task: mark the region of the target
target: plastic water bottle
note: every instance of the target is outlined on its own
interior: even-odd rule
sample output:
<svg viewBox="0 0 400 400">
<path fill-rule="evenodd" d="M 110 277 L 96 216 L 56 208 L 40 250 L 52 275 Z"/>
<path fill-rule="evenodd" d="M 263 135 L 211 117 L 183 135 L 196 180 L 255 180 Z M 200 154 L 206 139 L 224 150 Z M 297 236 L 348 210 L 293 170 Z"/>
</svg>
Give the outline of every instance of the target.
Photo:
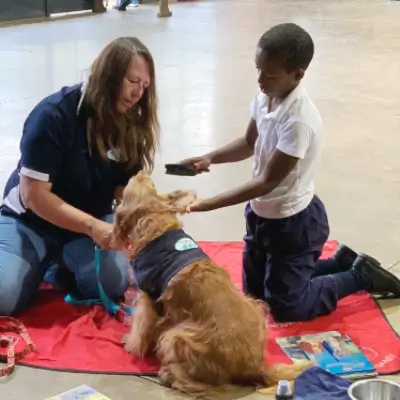
<svg viewBox="0 0 400 400">
<path fill-rule="evenodd" d="M 278 382 L 278 386 L 275 398 L 277 400 L 291 400 L 293 399 L 293 395 L 292 390 L 291 390 L 289 381 L 285 380 L 282 380 Z"/>
</svg>

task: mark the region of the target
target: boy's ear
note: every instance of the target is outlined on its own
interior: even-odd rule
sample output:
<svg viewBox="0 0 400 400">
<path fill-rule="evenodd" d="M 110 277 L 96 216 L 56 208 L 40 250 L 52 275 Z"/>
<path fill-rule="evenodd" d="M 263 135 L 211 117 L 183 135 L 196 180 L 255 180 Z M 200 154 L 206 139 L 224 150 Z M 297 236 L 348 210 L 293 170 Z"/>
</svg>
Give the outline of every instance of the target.
<svg viewBox="0 0 400 400">
<path fill-rule="evenodd" d="M 295 76 L 297 80 L 300 80 L 304 77 L 305 73 L 305 69 L 301 69 L 296 72 Z"/>
</svg>

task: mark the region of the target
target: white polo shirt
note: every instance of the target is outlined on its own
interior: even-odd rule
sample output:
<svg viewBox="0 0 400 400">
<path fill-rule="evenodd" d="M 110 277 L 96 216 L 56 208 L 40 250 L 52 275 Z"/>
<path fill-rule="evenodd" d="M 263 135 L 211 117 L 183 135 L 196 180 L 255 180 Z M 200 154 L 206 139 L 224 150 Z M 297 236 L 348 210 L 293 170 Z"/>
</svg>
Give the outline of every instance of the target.
<svg viewBox="0 0 400 400">
<path fill-rule="evenodd" d="M 286 98 L 273 112 L 268 112 L 268 97 L 260 91 L 257 92 L 251 104 L 251 117 L 257 122 L 258 136 L 254 149 L 253 178 L 261 175 L 269 158 L 276 148 L 286 154 L 299 158 L 297 165 L 278 187 L 267 195 L 251 200 L 250 204 L 254 212 L 261 217 L 271 219 L 285 218 L 299 213 L 309 205 L 315 193 L 315 178 L 320 164 L 323 141 L 323 124 L 322 119 L 317 109 L 300 84 Z"/>
</svg>

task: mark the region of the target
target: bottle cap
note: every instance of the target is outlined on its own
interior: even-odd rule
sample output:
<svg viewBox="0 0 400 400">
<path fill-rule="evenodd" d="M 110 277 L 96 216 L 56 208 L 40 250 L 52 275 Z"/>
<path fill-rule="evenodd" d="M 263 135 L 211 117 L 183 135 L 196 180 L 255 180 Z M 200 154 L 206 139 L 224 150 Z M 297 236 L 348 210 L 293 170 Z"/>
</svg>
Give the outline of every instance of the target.
<svg viewBox="0 0 400 400">
<path fill-rule="evenodd" d="M 289 381 L 285 380 L 282 380 L 278 382 L 277 395 L 280 396 L 291 396 L 292 394 Z"/>
</svg>

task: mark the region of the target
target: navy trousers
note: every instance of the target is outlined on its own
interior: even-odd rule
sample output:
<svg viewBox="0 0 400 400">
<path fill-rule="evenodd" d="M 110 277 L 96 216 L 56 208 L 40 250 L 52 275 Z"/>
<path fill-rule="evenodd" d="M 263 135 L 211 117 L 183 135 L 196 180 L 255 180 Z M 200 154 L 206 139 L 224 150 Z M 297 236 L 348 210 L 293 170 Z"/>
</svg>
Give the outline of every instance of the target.
<svg viewBox="0 0 400 400">
<path fill-rule="evenodd" d="M 243 255 L 243 289 L 246 294 L 266 302 L 269 306 L 270 310 L 276 321 L 283 322 L 305 321 L 329 314 L 335 309 L 338 301 L 338 291 L 336 283 L 331 275 L 317 276 L 320 269 L 318 264 L 325 261 L 319 260 L 323 246 L 329 235 L 329 225 L 325 207 L 319 198 L 315 196 L 307 208 L 301 212 L 288 218 L 278 219 L 268 219 L 257 216 L 248 204 L 245 211 L 246 223 L 246 234 L 244 238 L 245 245 Z"/>
</svg>

